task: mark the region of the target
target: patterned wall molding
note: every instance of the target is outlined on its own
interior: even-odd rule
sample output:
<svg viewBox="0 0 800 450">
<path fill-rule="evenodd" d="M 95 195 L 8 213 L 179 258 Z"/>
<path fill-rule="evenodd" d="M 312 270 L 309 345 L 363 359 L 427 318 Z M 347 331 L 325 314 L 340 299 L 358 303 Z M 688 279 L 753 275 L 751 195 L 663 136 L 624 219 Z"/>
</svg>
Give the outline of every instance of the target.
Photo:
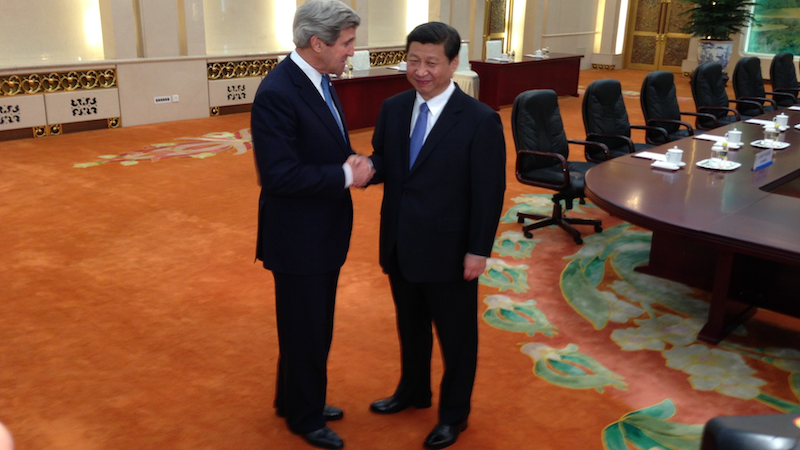
<svg viewBox="0 0 800 450">
<path fill-rule="evenodd" d="M 89 70 L 52 73 L 46 75 L 35 73 L 29 74 L 0 76 L 0 96 L 9 96 L 27 94 L 50 93 L 62 91 L 67 91 L 101 89 L 116 87 L 116 69 L 100 69 L 96 70 Z"/>
<path fill-rule="evenodd" d="M 374 67 L 379 66 L 394 65 L 398 64 L 406 59 L 406 54 L 405 50 L 391 50 L 389 51 L 382 51 L 370 52 L 370 66 Z"/>
<path fill-rule="evenodd" d="M 207 64 L 207 75 L 209 80 L 214 80 L 253 77 L 261 77 L 266 75 L 278 62 L 277 58 L 272 59 L 228 62 L 215 62 Z"/>
<path fill-rule="evenodd" d="M 207 78 L 210 80 L 216 80 L 266 76 L 268 72 L 278 64 L 278 58 L 273 58 L 265 60 L 235 61 L 223 62 L 211 62 L 207 63 Z M 392 50 L 370 51 L 370 66 L 374 67 L 390 65 L 395 65 L 405 60 L 406 54 L 405 50 Z"/>
<path fill-rule="evenodd" d="M 607 70 L 613 70 L 615 69 L 615 65 L 608 65 L 596 64 L 592 64 L 592 68 L 594 69 Z"/>
</svg>

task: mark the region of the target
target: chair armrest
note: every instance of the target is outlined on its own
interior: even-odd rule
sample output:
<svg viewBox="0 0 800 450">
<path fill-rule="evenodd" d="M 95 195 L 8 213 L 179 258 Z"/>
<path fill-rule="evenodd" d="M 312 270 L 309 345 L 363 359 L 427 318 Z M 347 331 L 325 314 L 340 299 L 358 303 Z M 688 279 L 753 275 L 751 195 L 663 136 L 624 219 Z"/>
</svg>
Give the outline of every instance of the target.
<svg viewBox="0 0 800 450">
<path fill-rule="evenodd" d="M 628 136 L 611 134 L 593 133 L 587 134 L 587 140 L 591 142 L 596 141 L 602 143 L 602 139 L 614 140 L 618 140 L 624 142 L 629 148 L 629 152 L 632 153 L 634 152 L 634 145 L 632 140 Z"/>
<path fill-rule="evenodd" d="M 695 112 L 687 112 L 681 111 L 680 114 L 683 115 L 687 115 L 699 118 L 704 118 L 716 121 L 716 117 L 709 113 Z"/>
<path fill-rule="evenodd" d="M 693 132 L 692 126 L 688 123 L 680 120 L 666 119 L 651 119 L 646 123 L 650 126 L 654 126 L 650 123 L 664 123 L 675 124 L 681 126 L 686 127 L 689 132 Z"/>
<path fill-rule="evenodd" d="M 598 147 L 602 149 L 607 161 L 611 159 L 610 152 L 607 146 L 601 142 L 591 141 L 576 140 L 572 139 L 568 139 L 568 143 L 572 144 L 583 145 L 585 157 L 588 162 L 593 162 L 586 151 L 587 147 Z"/>
<path fill-rule="evenodd" d="M 771 96 L 789 100 L 794 103 L 795 101 L 796 103 L 796 97 L 793 96 L 793 95 L 786 92 L 765 92 L 766 94 L 773 95 Z"/>
<path fill-rule="evenodd" d="M 668 133 L 665 129 L 661 127 L 642 125 L 630 125 L 630 129 L 635 129 L 649 131 L 657 132 L 662 134 L 665 141 L 668 137 Z"/>
<path fill-rule="evenodd" d="M 798 88 L 773 88 L 775 92 L 800 92 L 800 87 Z"/>
<path fill-rule="evenodd" d="M 764 112 L 763 105 L 755 101 L 738 99 L 729 100 L 729 103 L 734 103 L 738 105 L 749 105 L 758 108 L 763 115 Z"/>
<path fill-rule="evenodd" d="M 526 150 L 522 149 L 516 151 L 518 153 L 515 172 L 518 181 L 524 184 L 560 191 L 570 185 L 569 169 L 567 164 L 567 160 L 560 154 L 533 150 Z M 519 154 L 528 154 L 537 156 L 550 158 L 556 160 L 560 163 L 562 172 L 564 176 L 564 181 L 561 185 L 556 185 L 548 183 L 529 180 L 522 177 L 520 173 L 520 161 Z"/>
<path fill-rule="evenodd" d="M 775 100 L 761 97 L 741 97 L 736 100 L 750 100 L 758 102 L 765 102 L 769 103 L 774 107 L 772 108 L 777 108 L 777 104 Z M 763 108 L 762 111 L 763 113 Z"/>
</svg>

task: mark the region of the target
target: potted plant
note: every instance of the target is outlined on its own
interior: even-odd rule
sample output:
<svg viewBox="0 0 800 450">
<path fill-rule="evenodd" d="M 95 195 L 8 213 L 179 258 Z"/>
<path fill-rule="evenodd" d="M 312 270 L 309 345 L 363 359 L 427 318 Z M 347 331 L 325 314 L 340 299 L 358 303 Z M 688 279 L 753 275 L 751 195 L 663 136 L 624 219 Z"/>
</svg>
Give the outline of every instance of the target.
<svg viewBox="0 0 800 450">
<path fill-rule="evenodd" d="M 682 31 L 690 33 L 695 37 L 701 38 L 698 49 L 698 63 L 717 62 L 721 64 L 724 70 L 729 63 L 733 47 L 731 36 L 740 33 L 743 28 L 756 23 L 751 8 L 757 4 L 757 0 L 681 0 L 685 3 L 693 4 L 695 6 L 681 14 L 687 15 L 689 19 Z"/>
</svg>

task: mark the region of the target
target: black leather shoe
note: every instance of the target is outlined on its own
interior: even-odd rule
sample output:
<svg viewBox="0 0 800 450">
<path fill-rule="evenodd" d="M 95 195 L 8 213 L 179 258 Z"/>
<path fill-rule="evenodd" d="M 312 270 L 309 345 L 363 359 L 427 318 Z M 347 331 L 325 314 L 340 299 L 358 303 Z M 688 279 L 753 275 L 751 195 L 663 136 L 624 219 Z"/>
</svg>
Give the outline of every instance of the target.
<svg viewBox="0 0 800 450">
<path fill-rule="evenodd" d="M 323 416 L 326 421 L 334 421 L 339 420 L 343 418 L 343 410 L 337 407 L 330 405 L 325 405 L 323 409 Z"/>
<path fill-rule="evenodd" d="M 455 425 L 437 424 L 425 440 L 424 445 L 425 448 L 434 450 L 448 447 L 456 442 L 460 432 L 464 431 L 467 427 L 467 422 L 465 421 Z"/>
<path fill-rule="evenodd" d="M 411 406 L 413 406 L 418 409 L 422 409 L 430 407 L 431 403 L 430 399 L 415 403 L 398 401 L 394 396 L 376 401 L 370 405 L 370 411 L 380 414 L 393 414 L 401 411 Z"/>
<path fill-rule="evenodd" d="M 344 443 L 340 437 L 336 433 L 326 426 L 310 433 L 300 434 L 305 439 L 307 443 L 315 447 L 327 449 L 341 449 L 344 447 Z"/>
<path fill-rule="evenodd" d="M 323 418 L 327 421 L 334 421 L 339 420 L 343 418 L 343 411 L 339 408 L 329 405 L 324 405 L 323 412 Z M 276 413 L 279 417 L 285 417 L 285 413 L 281 410 L 277 410 Z"/>
</svg>

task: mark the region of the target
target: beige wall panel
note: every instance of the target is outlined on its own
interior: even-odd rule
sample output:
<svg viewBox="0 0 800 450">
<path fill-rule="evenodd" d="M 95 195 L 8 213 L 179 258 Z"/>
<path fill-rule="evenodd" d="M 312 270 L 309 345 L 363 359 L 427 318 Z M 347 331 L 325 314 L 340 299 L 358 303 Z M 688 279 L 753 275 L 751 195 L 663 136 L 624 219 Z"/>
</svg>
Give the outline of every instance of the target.
<svg viewBox="0 0 800 450">
<path fill-rule="evenodd" d="M 407 6 L 406 1 L 383 1 L 371 0 L 370 4 L 368 24 L 369 28 L 369 46 L 386 46 L 405 45 L 406 33 L 406 24 Z"/>
<path fill-rule="evenodd" d="M 69 92 L 45 94 L 45 103 L 48 124 L 60 124 L 80 122 L 109 118 L 120 117 L 120 112 L 118 91 L 115 87 L 107 89 L 80 90 Z"/>
<path fill-rule="evenodd" d="M 209 103 L 211 107 L 239 105 L 252 103 L 259 85 L 262 79 L 261 77 L 250 77 L 244 78 L 225 80 L 213 80 L 208 82 L 209 92 Z"/>
<path fill-rule="evenodd" d="M 205 59 L 182 60 L 120 64 L 116 67 L 123 126 L 132 126 L 152 123 L 208 117 L 209 113 L 208 92 L 208 83 Z M 175 103 L 154 104 L 154 98 L 158 96 L 170 96 L 179 95 L 180 102 Z"/>
<path fill-rule="evenodd" d="M 134 5 L 130 0 L 99 0 L 99 7 L 102 26 L 103 46 L 106 59 L 131 59 L 138 57 L 137 42 L 137 36 Z"/>
<path fill-rule="evenodd" d="M 180 43 L 179 22 L 177 2 L 160 0 L 139 0 L 143 35 L 142 41 L 145 58 L 172 57 L 180 56 Z"/>
<path fill-rule="evenodd" d="M 0 131 L 12 130 L 46 125 L 46 117 L 44 95 L 39 93 L 38 95 L 29 95 L 7 96 L 0 97 Z"/>
<path fill-rule="evenodd" d="M 556 34 L 592 31 L 596 31 L 596 14 L 598 6 L 598 0 L 561 0 L 548 2 L 548 19 L 546 34 Z M 580 14 L 576 14 L 579 10 Z"/>
</svg>

